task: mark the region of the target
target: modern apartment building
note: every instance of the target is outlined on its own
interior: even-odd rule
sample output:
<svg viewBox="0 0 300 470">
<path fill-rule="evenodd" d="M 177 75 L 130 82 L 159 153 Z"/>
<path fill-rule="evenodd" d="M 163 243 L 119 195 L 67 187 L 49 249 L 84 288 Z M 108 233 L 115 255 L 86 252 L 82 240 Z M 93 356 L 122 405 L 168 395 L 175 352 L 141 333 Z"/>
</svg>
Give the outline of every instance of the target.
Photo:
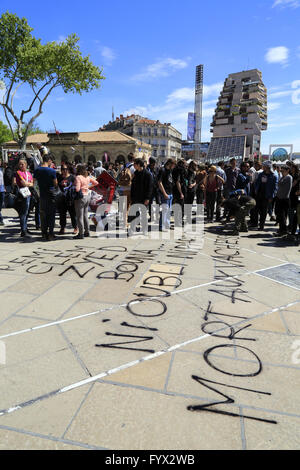
<svg viewBox="0 0 300 470">
<path fill-rule="evenodd" d="M 246 136 L 245 156 L 258 155 L 260 151 L 261 135 L 261 131 L 267 130 L 267 90 L 262 81 L 262 73 L 256 69 L 230 74 L 226 79 L 217 104 L 211 125 L 213 134 L 213 140 L 217 142 L 219 137 Z M 232 155 L 223 155 L 226 157 Z"/>
<path fill-rule="evenodd" d="M 130 136 L 152 146 L 152 156 L 156 157 L 162 164 L 167 158 L 171 157 L 176 159 L 181 158 L 181 152 L 182 134 L 178 131 L 169 123 L 162 123 L 158 120 L 152 120 L 135 114 L 125 117 L 121 115 L 114 120 L 103 126 L 101 130 L 118 130 L 125 134 Z"/>
</svg>

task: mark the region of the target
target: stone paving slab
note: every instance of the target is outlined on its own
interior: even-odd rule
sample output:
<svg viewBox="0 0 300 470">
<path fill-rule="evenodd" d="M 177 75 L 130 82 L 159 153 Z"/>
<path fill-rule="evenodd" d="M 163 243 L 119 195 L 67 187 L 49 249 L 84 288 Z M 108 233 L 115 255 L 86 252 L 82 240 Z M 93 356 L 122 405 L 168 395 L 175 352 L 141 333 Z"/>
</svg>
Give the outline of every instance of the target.
<svg viewBox="0 0 300 470">
<path fill-rule="evenodd" d="M 299 449 L 300 321 L 300 296 L 296 283 L 261 276 L 256 271 L 300 264 L 299 248 L 295 246 L 284 247 L 270 236 L 271 226 L 262 232 L 233 237 L 222 234 L 219 226 L 207 225 L 203 249 L 190 236 L 178 241 L 158 240 L 97 238 L 95 233 L 80 244 L 67 235 L 53 242 L 42 243 L 37 235 L 30 243 L 20 242 L 17 234 L 6 226 L 0 246 L 0 345 L 6 344 L 6 364 L 0 364 L 0 449 L 7 449 L 265 449 Z"/>
</svg>

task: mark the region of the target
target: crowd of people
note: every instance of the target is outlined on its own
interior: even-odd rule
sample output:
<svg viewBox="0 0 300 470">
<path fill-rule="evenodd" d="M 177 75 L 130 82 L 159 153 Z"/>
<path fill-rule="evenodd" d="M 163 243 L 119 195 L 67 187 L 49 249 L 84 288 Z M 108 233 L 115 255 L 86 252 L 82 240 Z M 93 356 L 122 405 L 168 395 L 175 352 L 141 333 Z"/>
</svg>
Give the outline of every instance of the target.
<svg viewBox="0 0 300 470">
<path fill-rule="evenodd" d="M 57 169 L 50 153 L 41 147 L 39 163 L 21 152 L 12 162 L 1 163 L 0 172 L 0 225 L 4 225 L 2 207 L 14 208 L 18 214 L 22 238 L 31 238 L 32 234 L 28 227 L 28 215 L 34 211 L 35 229 L 41 231 L 44 240 L 54 240 L 55 217 L 58 212 L 60 227 L 59 234 L 65 234 L 68 215 L 71 222 L 75 239 L 82 239 L 90 235 L 89 207 L 91 190 L 98 185 L 98 178 L 105 171 L 116 181 L 117 197 L 126 196 L 125 219 L 126 226 L 130 229 L 130 206 L 139 205 L 147 208 L 142 230 L 146 231 L 155 206 L 159 230 L 166 231 L 172 228 L 171 215 L 173 210 L 176 225 L 184 224 L 184 218 L 192 222 L 192 206 L 195 202 L 198 208 L 203 208 L 207 223 L 214 222 L 227 223 L 234 220 L 234 233 L 246 232 L 250 229 L 264 230 L 267 217 L 279 227 L 275 235 L 279 237 L 286 236 L 296 240 L 299 235 L 298 230 L 300 223 L 300 177 L 299 168 L 292 162 L 278 165 L 268 161 L 264 162 L 245 160 L 239 165 L 234 157 L 227 163 L 221 161 L 216 165 L 207 163 L 199 164 L 194 161 L 167 159 L 163 165 L 157 163 L 156 158 L 150 157 L 149 161 L 129 155 L 127 163 L 101 163 L 84 165 L 64 162 Z M 175 213 L 174 207 L 179 207 L 180 211 Z"/>
</svg>

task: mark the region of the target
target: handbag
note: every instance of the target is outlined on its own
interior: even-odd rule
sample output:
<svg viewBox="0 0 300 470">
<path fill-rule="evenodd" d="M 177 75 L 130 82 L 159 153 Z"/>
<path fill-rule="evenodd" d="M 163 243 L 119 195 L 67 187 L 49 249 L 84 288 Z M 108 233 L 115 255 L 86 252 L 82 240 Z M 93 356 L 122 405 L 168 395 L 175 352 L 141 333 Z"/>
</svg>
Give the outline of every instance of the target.
<svg viewBox="0 0 300 470">
<path fill-rule="evenodd" d="M 29 187 L 25 186 L 26 187 L 20 187 L 19 190 L 19 194 L 21 194 L 21 196 L 25 199 L 26 199 L 31 196 L 31 193 Z M 26 171 L 26 181 L 28 184 L 28 174 Z"/>
<path fill-rule="evenodd" d="M 19 188 L 19 192 L 22 196 L 25 200 L 26 199 L 31 196 L 31 193 L 28 187 L 21 187 L 23 188 Z"/>
</svg>

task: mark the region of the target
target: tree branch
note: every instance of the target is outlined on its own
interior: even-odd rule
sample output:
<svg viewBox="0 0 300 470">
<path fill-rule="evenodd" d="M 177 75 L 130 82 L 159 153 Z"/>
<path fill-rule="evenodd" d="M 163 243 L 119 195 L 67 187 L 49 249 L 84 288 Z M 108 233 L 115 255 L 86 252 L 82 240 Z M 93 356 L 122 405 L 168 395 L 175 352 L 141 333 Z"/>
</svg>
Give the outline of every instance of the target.
<svg viewBox="0 0 300 470">
<path fill-rule="evenodd" d="M 24 115 L 32 111 L 32 108 L 34 104 L 37 99 L 41 102 L 39 95 L 45 87 L 51 83 L 51 80 L 49 80 L 43 85 L 37 93 L 36 93 L 34 89 L 33 84 L 30 85 L 31 88 L 35 96 L 28 109 L 26 110 L 22 110 L 21 117 L 20 117 L 23 122 L 23 119 Z"/>
</svg>

